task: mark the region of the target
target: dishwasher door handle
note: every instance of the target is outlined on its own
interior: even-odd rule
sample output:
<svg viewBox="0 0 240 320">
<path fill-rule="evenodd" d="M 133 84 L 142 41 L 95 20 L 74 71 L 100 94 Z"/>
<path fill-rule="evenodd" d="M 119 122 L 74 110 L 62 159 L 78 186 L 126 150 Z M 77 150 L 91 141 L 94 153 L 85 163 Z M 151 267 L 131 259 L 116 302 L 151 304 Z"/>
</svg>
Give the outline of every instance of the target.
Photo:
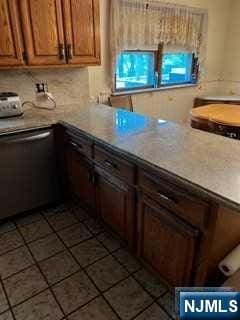
<svg viewBox="0 0 240 320">
<path fill-rule="evenodd" d="M 44 139 L 50 136 L 51 132 L 46 132 L 39 134 L 30 136 L 28 137 L 19 138 L 13 139 L 9 139 L 5 141 L 0 141 L 0 145 L 1 143 L 6 144 L 11 144 L 22 143 L 35 141 Z"/>
</svg>

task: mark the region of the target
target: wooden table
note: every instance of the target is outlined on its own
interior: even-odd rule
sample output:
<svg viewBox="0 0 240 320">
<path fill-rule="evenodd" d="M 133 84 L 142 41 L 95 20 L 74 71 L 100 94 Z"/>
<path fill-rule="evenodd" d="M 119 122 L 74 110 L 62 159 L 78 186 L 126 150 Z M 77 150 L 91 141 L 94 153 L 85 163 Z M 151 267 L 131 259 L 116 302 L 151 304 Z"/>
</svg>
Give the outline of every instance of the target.
<svg viewBox="0 0 240 320">
<path fill-rule="evenodd" d="M 194 108 L 196 107 L 213 104 L 228 104 L 240 105 L 240 96 L 238 95 L 207 95 L 209 96 L 204 96 L 196 97 L 194 101 Z"/>
<path fill-rule="evenodd" d="M 191 110 L 191 126 L 198 129 L 226 136 L 237 139 L 240 139 L 240 109 L 239 105 L 221 104 L 210 104 L 212 105 L 203 106 L 195 108 Z"/>
</svg>

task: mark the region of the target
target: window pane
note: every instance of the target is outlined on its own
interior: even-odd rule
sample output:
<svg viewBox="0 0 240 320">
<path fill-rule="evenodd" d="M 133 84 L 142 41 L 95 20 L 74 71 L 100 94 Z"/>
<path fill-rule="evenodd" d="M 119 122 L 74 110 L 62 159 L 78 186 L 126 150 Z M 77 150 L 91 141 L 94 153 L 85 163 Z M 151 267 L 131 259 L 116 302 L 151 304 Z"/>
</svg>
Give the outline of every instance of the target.
<svg viewBox="0 0 240 320">
<path fill-rule="evenodd" d="M 162 74 L 161 83 L 164 85 L 174 84 L 185 83 L 191 83 L 192 79 L 192 53 L 165 53 L 163 56 L 162 70 Z"/>
<path fill-rule="evenodd" d="M 154 87 L 154 52 L 127 52 L 122 52 L 118 57 L 117 61 L 116 80 L 116 89 L 134 89 L 144 87 Z"/>
</svg>

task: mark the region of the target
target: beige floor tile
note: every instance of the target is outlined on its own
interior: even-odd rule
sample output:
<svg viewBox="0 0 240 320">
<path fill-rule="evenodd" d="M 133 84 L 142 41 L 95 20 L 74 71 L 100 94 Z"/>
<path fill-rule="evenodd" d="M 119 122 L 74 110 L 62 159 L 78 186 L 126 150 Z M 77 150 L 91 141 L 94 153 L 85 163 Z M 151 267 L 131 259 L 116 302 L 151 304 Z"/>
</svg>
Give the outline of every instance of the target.
<svg viewBox="0 0 240 320">
<path fill-rule="evenodd" d="M 14 230 L 9 232 L 1 234 L 0 237 L 0 255 L 1 255 L 9 251 L 19 247 L 23 245 L 24 243 L 24 242 L 21 236 L 17 230 Z"/>
<path fill-rule="evenodd" d="M 13 320 L 13 317 L 11 312 L 9 311 L 6 312 L 0 315 L 0 320 Z"/>
<path fill-rule="evenodd" d="M 83 271 L 82 271 L 64 280 L 53 287 L 54 292 L 65 313 L 68 314 L 73 311 L 77 309 L 88 302 L 94 298 L 99 294 L 97 290 L 89 279 Z"/>
<path fill-rule="evenodd" d="M 30 253 L 26 246 L 19 248 L 1 256 L 0 257 L 0 275 L 3 279 L 10 276 L 15 273 L 20 271 L 32 265 L 34 262 Z"/>
<path fill-rule="evenodd" d="M 165 310 L 174 318 L 175 318 L 175 300 L 174 296 L 170 293 L 168 292 L 162 297 L 158 300 L 158 302 L 163 308 Z"/>
<path fill-rule="evenodd" d="M 78 222 L 77 218 L 68 210 L 66 211 L 58 212 L 55 214 L 51 216 L 48 216 L 47 219 L 50 224 L 54 229 L 55 231 L 60 230 L 67 227 L 72 225 Z"/>
<path fill-rule="evenodd" d="M 106 250 L 98 240 L 94 239 L 90 239 L 72 248 L 71 251 L 82 267 L 85 267 L 101 258 L 102 258 L 108 254 L 107 250 Z"/>
<path fill-rule="evenodd" d="M 10 308 L 9 307 L 9 306 L 4 292 L 1 283 L 0 285 L 0 313 L 2 313 Z"/>
<path fill-rule="evenodd" d="M 119 238 L 115 237 L 108 232 L 103 232 L 105 233 L 102 233 L 97 237 L 100 242 L 103 243 L 106 248 L 111 252 L 112 252 L 120 248 L 123 244 Z"/>
<path fill-rule="evenodd" d="M 43 217 L 41 214 L 42 213 L 35 213 L 33 214 L 29 214 L 25 216 L 21 217 L 17 217 L 15 220 L 15 223 L 19 226 L 17 227 L 21 227 L 38 221 L 44 218 Z"/>
<path fill-rule="evenodd" d="M 114 309 L 123 320 L 128 320 L 132 318 L 136 315 L 143 310 L 153 302 L 153 300 L 140 286 L 133 278 L 128 278 L 105 293 L 104 295 Z"/>
<path fill-rule="evenodd" d="M 49 225 L 48 224 L 45 220 L 41 220 L 34 223 L 26 225 L 22 227 L 20 227 L 20 231 L 22 234 L 26 242 L 28 242 L 36 240 L 40 238 L 44 237 L 53 232 Z"/>
<path fill-rule="evenodd" d="M 39 263 L 41 269 L 50 284 L 51 285 L 61 280 L 62 280 L 73 273 L 79 270 L 80 268 L 71 255 L 71 254 L 66 251 L 64 251 L 50 258 Z"/>
<path fill-rule="evenodd" d="M 70 227 L 69 227 L 58 232 L 59 235 L 66 245 L 67 247 L 71 247 L 83 241 L 92 237 L 92 235 L 86 228 L 82 223 L 78 223 L 80 224 L 75 224 Z"/>
<path fill-rule="evenodd" d="M 167 292 L 167 290 L 166 288 L 159 280 L 146 270 L 145 269 L 141 269 L 134 274 L 134 278 L 151 294 L 154 298 L 157 298 Z"/>
<path fill-rule="evenodd" d="M 52 234 L 42 239 L 32 242 L 29 246 L 34 256 L 37 261 L 40 261 L 54 255 L 59 252 L 63 251 L 65 248 L 61 241 L 58 238 L 55 234 Z"/>
<path fill-rule="evenodd" d="M 109 256 L 105 258 L 88 267 L 86 270 L 89 275 L 97 286 L 101 291 L 104 291 L 108 289 L 115 284 L 122 280 L 128 276 L 128 272 L 111 256 Z"/>
<path fill-rule="evenodd" d="M 47 290 L 30 299 L 14 308 L 13 309 L 14 314 L 16 318 L 16 320 L 59 320 L 63 318 L 63 314 L 53 296 L 49 290 Z"/>
<path fill-rule="evenodd" d="M 81 222 L 87 219 L 89 219 L 89 215 L 86 212 L 86 211 L 81 208 L 77 206 L 73 206 L 70 210 L 78 220 L 79 221 Z"/>
<path fill-rule="evenodd" d="M 113 254 L 121 264 L 123 264 L 130 273 L 132 273 L 138 270 L 142 267 L 139 261 L 132 256 L 126 249 L 125 249 L 122 248 L 113 253 Z"/>
<path fill-rule="evenodd" d="M 4 281 L 4 285 L 10 302 L 12 306 L 20 303 L 47 288 L 48 286 L 37 266 L 35 265 L 5 280 Z"/>
<path fill-rule="evenodd" d="M 75 312 L 70 316 L 69 315 L 68 320 L 117 320 L 118 318 L 109 306 L 104 300 L 102 297 L 99 297 L 94 300 L 79 310 Z"/>
<path fill-rule="evenodd" d="M 134 319 L 137 320 L 171 320 L 171 318 L 156 304 L 154 304 L 151 306 L 146 310 Z"/>
<path fill-rule="evenodd" d="M 102 224 L 98 221 L 96 221 L 96 219 L 91 218 L 86 220 L 85 219 L 84 223 L 94 235 L 100 234 L 100 233 L 104 231 L 104 228 Z"/>
</svg>

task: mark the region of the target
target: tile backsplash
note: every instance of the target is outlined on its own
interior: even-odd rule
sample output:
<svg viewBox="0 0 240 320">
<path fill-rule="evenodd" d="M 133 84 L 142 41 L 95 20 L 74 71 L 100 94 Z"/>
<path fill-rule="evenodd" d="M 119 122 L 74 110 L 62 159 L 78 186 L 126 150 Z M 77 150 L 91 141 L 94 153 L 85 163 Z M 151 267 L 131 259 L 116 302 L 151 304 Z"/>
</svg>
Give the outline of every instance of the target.
<svg viewBox="0 0 240 320">
<path fill-rule="evenodd" d="M 37 70 L 8 70 L 0 71 L 0 91 L 9 91 L 18 93 L 22 101 L 36 101 L 35 88 L 35 83 L 40 82 L 44 82 L 48 83 L 48 90 L 52 93 L 57 105 L 64 105 L 75 104 L 84 105 L 89 99 L 89 93 L 88 68 L 79 68 L 73 69 L 59 69 L 43 70 L 45 69 Z"/>
</svg>

